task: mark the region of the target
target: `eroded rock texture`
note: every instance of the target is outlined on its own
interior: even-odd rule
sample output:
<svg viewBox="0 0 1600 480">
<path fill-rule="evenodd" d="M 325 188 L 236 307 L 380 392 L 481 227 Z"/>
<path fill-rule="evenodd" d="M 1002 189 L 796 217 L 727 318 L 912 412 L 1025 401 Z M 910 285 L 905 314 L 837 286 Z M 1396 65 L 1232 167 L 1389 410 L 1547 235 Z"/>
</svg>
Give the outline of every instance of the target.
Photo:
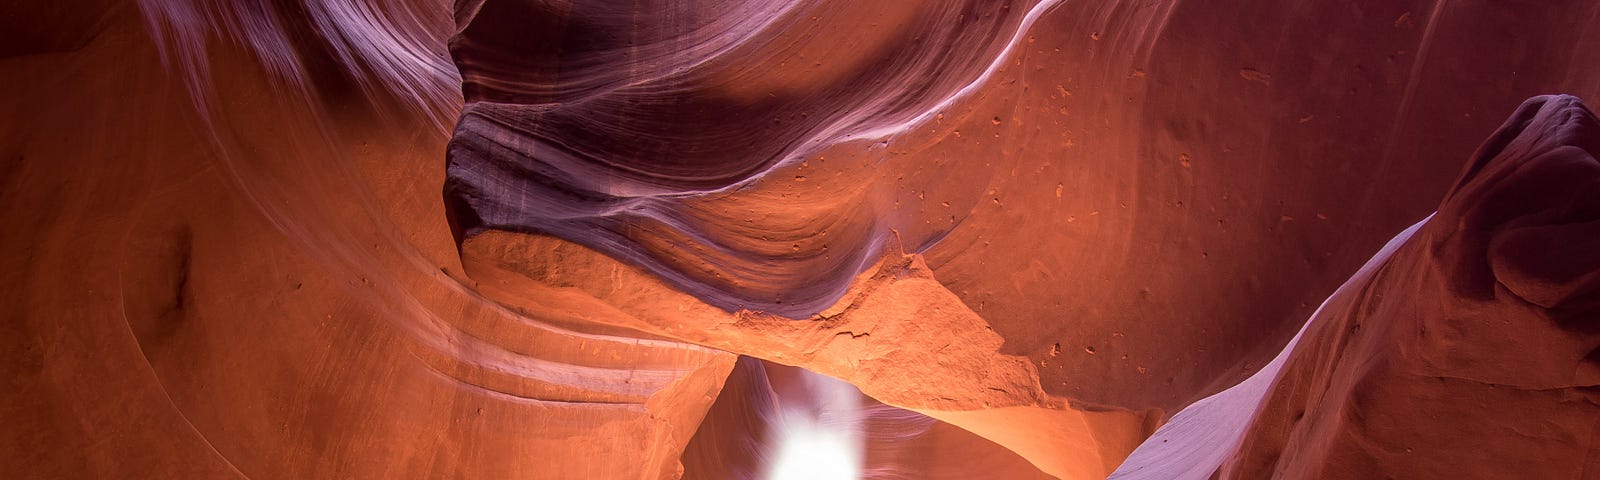
<svg viewBox="0 0 1600 480">
<path fill-rule="evenodd" d="M 483 86 L 503 48 L 473 49 L 510 15 L 564 24 L 570 37 L 660 38 L 661 32 L 632 33 L 628 10 L 501 9 L 478 31 L 472 18 L 453 50 L 468 81 L 467 110 L 453 140 L 446 193 L 473 277 L 574 286 L 628 313 L 628 318 L 594 320 L 809 368 L 849 380 L 876 398 L 956 423 L 1019 451 L 1052 474 L 1074 478 L 1103 477 L 1151 430 L 1179 408 L 1258 372 L 1323 298 L 1396 231 L 1431 212 L 1469 152 L 1511 104 L 1545 90 L 1594 91 L 1585 45 L 1595 6 L 1577 2 L 1517 6 L 1438 2 L 1237 2 L 1233 4 L 971 3 L 1003 26 L 997 40 L 973 47 L 1001 53 L 959 76 L 928 91 L 903 82 L 922 55 L 949 61 L 945 43 L 960 40 L 931 25 L 909 37 L 881 33 L 946 11 L 882 5 L 871 16 L 830 16 L 855 6 L 780 11 L 772 29 L 758 41 L 675 63 L 670 76 L 643 74 L 613 90 L 587 88 L 586 62 L 574 59 L 570 72 Z M 559 265 L 587 264 L 605 254 L 601 269 L 660 278 L 663 286 L 637 292 Z M 806 56 L 821 28 L 862 42 L 849 56 Z M 911 91 L 916 111 L 897 116 L 852 94 L 897 100 Z M 647 49 L 634 58 L 589 57 L 626 71 L 654 62 Z M 486 289 L 493 298 L 516 305 L 529 286 Z M 676 41 L 723 45 L 686 26 Z M 681 290 L 716 307 L 695 309 L 666 291 Z M 562 59 L 562 53 L 524 47 L 525 57 Z M 756 99 L 730 106 L 716 101 L 728 95 Z M 846 95 L 830 90 L 837 81 L 859 86 Z M 774 61 L 763 53 L 778 47 L 794 50 Z M 597 250 L 581 252 L 550 235 Z M 951 343 L 949 331 L 976 335 Z"/>
<path fill-rule="evenodd" d="M 303 0 L 260 2 L 145 0 L 126 5 L 86 0 L 0 6 L 1 203 L 0 282 L 1 417 L 0 470 L 21 478 L 748 478 L 773 444 L 762 415 L 783 398 L 812 398 L 754 358 L 849 381 L 863 404 L 915 420 L 901 449 L 865 446 L 869 458 L 922 478 L 1593 478 L 1596 239 L 1596 121 L 1576 98 L 1600 99 L 1600 5 L 1590 1 L 1343 0 L 1190 2 L 705 0 L 695 2 Z M 1530 100 L 1474 155 L 1517 102 Z"/>
<path fill-rule="evenodd" d="M 1327 301 L 1270 368 L 1222 395 L 1227 401 L 1208 402 L 1156 434 L 1113 478 L 1204 478 L 1220 466 L 1221 478 L 1591 478 L 1600 474 L 1595 458 L 1594 430 L 1600 417 L 1600 398 L 1595 397 L 1598 337 L 1593 325 L 1600 319 L 1600 251 L 1594 231 L 1600 212 L 1600 121 L 1574 97 L 1550 96 L 1528 100 L 1475 154 L 1435 215 L 1404 232 Z M 1218 436 L 1196 445 L 1193 435 L 1223 423 L 1233 426 L 1234 437 Z"/>
</svg>

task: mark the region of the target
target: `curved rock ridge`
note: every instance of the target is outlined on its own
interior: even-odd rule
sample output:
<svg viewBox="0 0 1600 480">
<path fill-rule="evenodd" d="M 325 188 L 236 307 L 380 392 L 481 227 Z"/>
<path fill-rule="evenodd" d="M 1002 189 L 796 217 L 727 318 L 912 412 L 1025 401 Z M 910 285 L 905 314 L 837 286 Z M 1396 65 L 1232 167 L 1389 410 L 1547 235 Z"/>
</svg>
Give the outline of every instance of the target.
<svg viewBox="0 0 1600 480">
<path fill-rule="evenodd" d="M 443 181 L 444 136 L 424 113 L 377 122 L 358 111 L 330 111 L 287 90 L 251 49 L 217 42 L 207 52 L 208 96 L 230 101 L 195 105 L 187 78 L 165 69 L 160 56 L 178 54 L 149 39 L 135 10 L 121 9 L 80 50 L 6 59 L 0 79 L 8 90 L 5 119 L 29 118 L 0 134 L 0 152 L 16 162 L 1 180 L 0 199 L 17 206 L 0 213 L 7 223 L 36 226 L 5 234 L 0 294 L 7 323 L 0 331 L 5 387 L 0 393 L 0 416 L 15 421 L 0 438 L 0 468 L 13 478 L 673 478 L 681 475 L 680 454 L 734 364 L 734 354 L 631 332 L 576 330 L 572 311 L 514 311 L 482 297 L 462 271 L 436 189 Z M 599 455 L 628 461 L 578 461 Z"/>
<path fill-rule="evenodd" d="M 1209 7 L 1192 2 L 1078 2 L 1001 4 L 936 2 L 924 9 L 882 2 L 698 2 L 696 7 L 612 7 L 604 2 L 483 3 L 464 9 L 452 53 L 461 65 L 469 100 L 449 152 L 446 198 L 460 240 L 488 231 L 552 234 L 642 267 L 677 288 L 727 311 L 751 310 L 802 320 L 824 310 L 891 249 L 920 255 L 938 280 L 1005 340 L 998 352 L 1034 362 L 1044 392 L 1098 409 L 1171 412 L 1247 378 L 1273 357 L 1307 315 L 1394 233 L 1435 208 L 1463 158 L 1510 104 L 1549 90 L 1598 95 L 1593 2 L 1562 0 L 1514 9 L 1500 4 L 1415 0 L 1377 5 L 1350 1 L 1230 2 Z M 962 16 L 959 4 L 992 15 L 966 18 L 957 36 L 936 20 Z M 1508 48 L 1496 39 L 1514 37 L 1528 48 Z"/>
<path fill-rule="evenodd" d="M 1529 100 L 1480 148 L 1434 215 L 1403 233 L 1325 303 L 1275 361 L 1245 383 L 1187 408 L 1136 450 L 1112 479 L 1287 478 L 1589 478 L 1600 472 L 1594 433 L 1600 418 L 1600 362 L 1600 234 L 1600 120 L 1574 96 L 1541 96 Z"/>
<path fill-rule="evenodd" d="M 1263 403 L 1272 392 L 1281 376 L 1284 366 L 1309 330 L 1325 312 L 1347 307 L 1358 296 L 1361 286 L 1370 281 L 1416 233 L 1429 219 L 1425 219 L 1399 233 L 1324 303 L 1289 344 L 1260 371 L 1238 384 L 1194 403 L 1180 411 L 1135 449 L 1126 460 L 1109 478 L 1121 480 L 1148 479 L 1205 479 L 1214 477 L 1221 465 L 1234 455 L 1251 427 L 1254 418 L 1263 413 Z"/>
<path fill-rule="evenodd" d="M 1023 27 L 1055 1 L 1033 5 L 1009 0 L 943 0 L 912 5 L 877 2 L 714 2 L 663 11 L 609 7 L 595 1 L 543 7 L 510 2 L 476 2 L 461 10 L 461 33 L 452 43 L 468 102 L 452 139 L 445 193 L 459 237 L 491 229 L 554 234 L 640 265 L 723 309 L 749 308 L 800 318 L 832 305 L 856 274 L 870 265 L 895 225 L 861 196 L 860 182 L 826 185 L 834 199 L 750 199 L 756 210 L 791 209 L 782 215 L 807 219 L 769 221 L 703 198 L 756 181 L 777 166 L 798 162 L 836 143 L 898 131 L 969 90 L 1018 38 Z M 844 35 L 849 49 L 831 46 Z"/>
<path fill-rule="evenodd" d="M 851 288 L 840 301 L 812 319 L 796 320 L 748 309 L 730 313 L 703 302 L 642 270 L 585 247 L 550 236 L 488 231 L 467 239 L 461 246 L 464 267 L 483 294 L 519 311 L 570 312 L 581 315 L 591 328 L 608 327 L 639 332 L 748 355 L 757 355 L 852 383 L 873 399 L 958 426 L 1016 452 L 1046 474 L 1065 479 L 1104 478 L 1153 426 L 1153 413 L 1087 408 L 1042 391 L 1036 367 L 1024 358 L 998 353 L 1003 342 L 981 318 L 939 283 L 919 256 L 891 253 L 851 281 Z"/>
<path fill-rule="evenodd" d="M 680 457 L 718 393 L 740 354 L 844 379 L 874 399 L 941 420 L 914 442 L 983 436 L 960 454 L 998 445 L 1033 466 L 988 472 L 998 477 L 1270 478 L 1593 477 L 1595 406 L 1594 118 L 1570 96 L 1528 103 L 1453 184 L 1461 162 L 1514 103 L 1546 91 L 1600 98 L 1600 2 L 1469 2 L 1454 0 L 777 1 L 433 0 L 68 0 L 0 2 L 0 204 L 0 352 L 0 471 L 17 478 L 681 478 Z M 1436 215 L 1358 269 L 1396 231 L 1437 209 Z"/>
</svg>

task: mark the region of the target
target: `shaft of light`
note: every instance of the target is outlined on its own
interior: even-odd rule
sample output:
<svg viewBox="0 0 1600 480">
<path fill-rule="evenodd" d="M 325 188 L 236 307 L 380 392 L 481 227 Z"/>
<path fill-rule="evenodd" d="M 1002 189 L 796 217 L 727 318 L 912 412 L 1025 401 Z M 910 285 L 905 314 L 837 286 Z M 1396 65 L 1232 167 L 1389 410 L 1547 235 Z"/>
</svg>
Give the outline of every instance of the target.
<svg viewBox="0 0 1600 480">
<path fill-rule="evenodd" d="M 815 395 L 815 403 L 791 402 L 780 407 L 782 423 L 778 433 L 777 451 L 767 475 L 767 480 L 859 480 L 862 476 L 863 454 L 860 401 L 854 387 L 845 382 L 808 372 L 804 377 L 808 387 Z"/>
</svg>

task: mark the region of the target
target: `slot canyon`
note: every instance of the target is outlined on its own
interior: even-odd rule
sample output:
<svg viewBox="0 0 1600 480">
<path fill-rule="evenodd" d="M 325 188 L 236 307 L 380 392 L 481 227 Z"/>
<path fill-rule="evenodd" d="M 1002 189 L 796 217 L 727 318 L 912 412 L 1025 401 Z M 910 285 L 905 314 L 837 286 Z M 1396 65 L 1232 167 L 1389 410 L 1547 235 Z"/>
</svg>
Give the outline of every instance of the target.
<svg viewBox="0 0 1600 480">
<path fill-rule="evenodd" d="M 1049 480 L 1600 479 L 1600 121 L 1584 102 L 1600 102 L 1600 0 L 18 0 L 0 5 L 1 237 L 0 479 L 739 479 L 746 480 L 1045 479 Z"/>
</svg>

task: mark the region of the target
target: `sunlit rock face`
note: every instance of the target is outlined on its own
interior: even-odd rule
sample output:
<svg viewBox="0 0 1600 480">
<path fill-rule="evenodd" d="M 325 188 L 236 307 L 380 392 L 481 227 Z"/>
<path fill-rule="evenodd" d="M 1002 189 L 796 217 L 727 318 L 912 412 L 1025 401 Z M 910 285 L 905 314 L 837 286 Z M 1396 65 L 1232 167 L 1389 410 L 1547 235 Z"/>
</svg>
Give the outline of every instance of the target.
<svg viewBox="0 0 1600 480">
<path fill-rule="evenodd" d="M 1600 6 L 1593 2 L 1349 1 L 1078 2 L 1043 0 L 609 2 L 605 1 L 149 0 L 117 5 L 87 0 L 0 6 L 3 214 L 0 348 L 5 349 L 0 470 L 21 478 L 765 478 L 785 447 L 781 409 L 856 388 L 859 405 L 906 421 L 900 450 L 866 432 L 818 431 L 811 437 L 859 439 L 861 473 L 906 472 L 917 478 L 1584 478 L 1593 474 L 1595 232 L 1595 118 L 1577 100 L 1600 98 Z M 821 374 L 850 384 L 797 381 Z"/>
</svg>

